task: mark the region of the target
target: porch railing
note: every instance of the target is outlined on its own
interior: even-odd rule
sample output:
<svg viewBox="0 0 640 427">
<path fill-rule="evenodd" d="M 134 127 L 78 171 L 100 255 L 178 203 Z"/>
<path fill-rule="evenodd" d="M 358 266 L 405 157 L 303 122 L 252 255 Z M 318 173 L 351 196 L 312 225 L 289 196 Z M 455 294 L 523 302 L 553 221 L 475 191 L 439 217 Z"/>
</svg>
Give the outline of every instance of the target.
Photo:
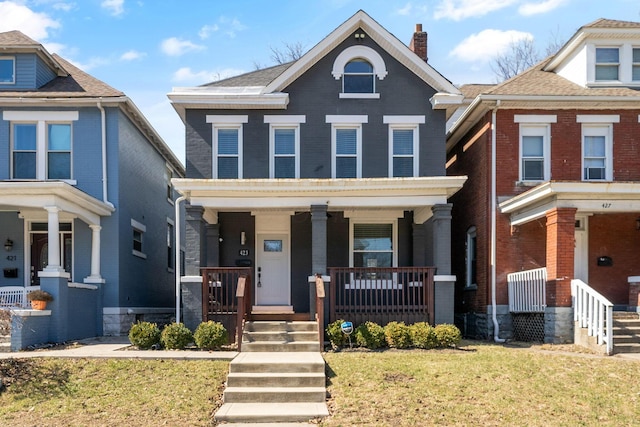
<svg viewBox="0 0 640 427">
<path fill-rule="evenodd" d="M 547 272 L 545 267 L 541 268 L 511 273 L 507 275 L 509 302 L 509 309 L 511 313 L 544 313 L 546 308 L 546 288 Z"/>
<path fill-rule="evenodd" d="M 321 274 L 317 274 L 315 282 L 316 288 L 316 320 L 318 327 L 319 347 L 319 351 L 323 351 L 324 347 L 324 304 L 325 294 L 324 281 Z"/>
<path fill-rule="evenodd" d="M 31 306 L 27 298 L 27 294 L 35 290 L 39 290 L 40 286 L 4 286 L 0 288 L 0 308 L 27 308 Z"/>
<path fill-rule="evenodd" d="M 589 336 L 596 337 L 598 345 L 606 345 L 606 350 L 607 354 L 612 354 L 613 350 L 613 304 L 606 298 L 579 279 L 575 279 L 571 281 L 572 294 L 574 307 L 574 322 L 578 322 L 578 326 L 582 328 L 587 328 Z"/>
<path fill-rule="evenodd" d="M 351 321 L 357 325 L 366 321 L 372 321 L 384 326 L 389 321 L 403 321 L 410 323 L 425 321 L 434 324 L 434 281 L 435 267 L 358 268 L 338 267 L 329 269 L 331 280 L 329 290 L 330 322 L 340 319 Z"/>
<path fill-rule="evenodd" d="M 242 330 L 242 322 L 237 323 L 240 318 L 239 313 L 242 313 L 242 318 L 244 318 L 251 303 L 251 268 L 231 267 L 209 267 L 201 269 L 202 283 L 202 305 L 203 321 L 213 320 L 222 322 L 228 331 Z M 240 285 L 240 278 L 245 278 L 242 282 L 242 301 L 237 298 Z"/>
</svg>

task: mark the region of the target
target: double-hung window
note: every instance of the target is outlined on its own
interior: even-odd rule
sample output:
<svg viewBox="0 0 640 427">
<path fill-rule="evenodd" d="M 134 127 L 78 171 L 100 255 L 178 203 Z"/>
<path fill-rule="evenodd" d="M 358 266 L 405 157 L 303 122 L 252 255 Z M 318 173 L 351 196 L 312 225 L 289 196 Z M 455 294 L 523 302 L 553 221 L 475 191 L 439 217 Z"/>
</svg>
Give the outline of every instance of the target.
<svg viewBox="0 0 640 427">
<path fill-rule="evenodd" d="M 300 124 L 306 122 L 306 117 L 303 115 L 298 116 L 278 115 L 268 115 L 264 117 L 264 122 L 270 124 L 270 178 L 300 178 Z"/>
<path fill-rule="evenodd" d="M 383 123 L 389 125 L 389 161 L 388 165 L 389 171 L 389 177 L 412 177 L 419 176 L 419 124 L 425 124 L 425 116 L 383 116 Z"/>
<path fill-rule="evenodd" d="M 362 124 L 368 122 L 368 116 L 335 116 L 327 115 L 326 122 L 332 125 L 331 143 L 332 151 L 332 178 L 362 178 Z"/>
<path fill-rule="evenodd" d="M 352 243 L 353 251 L 353 267 L 376 268 L 383 268 L 392 267 L 394 262 L 394 257 L 393 234 L 394 224 L 390 223 L 355 223 L 353 226 L 353 239 Z"/>
<path fill-rule="evenodd" d="M 147 257 L 144 251 L 144 235 L 146 232 L 146 226 L 143 224 L 131 218 L 132 236 L 132 253 L 133 255 L 146 260 Z"/>
<path fill-rule="evenodd" d="M 55 112 L 49 111 L 4 111 L 3 119 L 11 122 L 12 172 L 11 172 L 12 179 L 62 180 L 72 180 L 72 121 L 78 120 L 78 111 Z"/>
<path fill-rule="evenodd" d="M 632 81 L 636 82 L 640 81 L 640 48 L 636 47 L 635 47 L 633 48 L 632 49 Z"/>
<path fill-rule="evenodd" d="M 592 115 L 577 115 L 577 121 L 582 124 L 582 179 L 585 181 L 609 181 L 613 180 L 613 123 L 619 123 L 619 115 L 608 115 L 604 116 Z"/>
<path fill-rule="evenodd" d="M 238 179 L 243 177 L 243 138 L 242 125 L 248 122 L 248 116 L 244 115 L 240 116 L 207 115 L 206 118 L 207 123 L 212 123 L 213 129 L 213 145 L 212 174 L 213 178 L 222 179 Z"/>
<path fill-rule="evenodd" d="M 332 74 L 336 80 L 342 79 L 340 98 L 348 98 L 379 99 L 380 94 L 376 92 L 376 80 L 382 80 L 386 77 L 387 73 L 385 62 L 379 53 L 375 50 L 369 47 L 362 45 L 354 45 L 343 50 L 336 58 L 333 65 Z M 356 37 L 366 37 L 364 33 L 357 32 Z"/>
<path fill-rule="evenodd" d="M 350 61 L 345 65 L 343 77 L 343 93 L 375 93 L 375 82 L 373 66 L 367 61 L 363 59 L 358 58 Z"/>
<path fill-rule="evenodd" d="M 4 85 L 15 84 L 15 58 L 7 56 L 0 56 L 0 85 Z"/>
<path fill-rule="evenodd" d="M 619 81 L 620 52 L 618 47 L 597 47 L 595 50 L 595 81 Z"/>
<path fill-rule="evenodd" d="M 551 124 L 557 122 L 557 115 L 514 115 L 514 122 L 519 124 L 519 181 L 524 183 L 531 182 L 537 183 L 538 182 L 549 180 L 551 176 L 550 158 L 551 146 Z"/>
</svg>

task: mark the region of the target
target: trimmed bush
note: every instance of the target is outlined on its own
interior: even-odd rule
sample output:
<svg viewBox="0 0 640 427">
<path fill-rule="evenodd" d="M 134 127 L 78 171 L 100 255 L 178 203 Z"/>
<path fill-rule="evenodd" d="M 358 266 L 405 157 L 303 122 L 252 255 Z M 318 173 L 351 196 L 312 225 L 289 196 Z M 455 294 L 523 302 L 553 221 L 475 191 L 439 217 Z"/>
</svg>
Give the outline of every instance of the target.
<svg viewBox="0 0 640 427">
<path fill-rule="evenodd" d="M 438 345 L 440 347 L 455 347 L 460 343 L 461 339 L 461 333 L 459 329 L 454 325 L 450 324 L 439 324 L 434 328 L 434 332 L 437 339 Z"/>
<path fill-rule="evenodd" d="M 402 349 L 407 348 L 411 346 L 411 337 L 409 327 L 403 322 L 398 322 L 394 321 L 387 324 L 384 328 L 384 330 L 386 341 L 389 347 L 394 348 Z"/>
<path fill-rule="evenodd" d="M 168 325 L 162 330 L 161 337 L 161 342 L 166 349 L 183 349 L 193 341 L 193 335 L 189 329 L 181 323 L 173 323 Z"/>
<path fill-rule="evenodd" d="M 222 323 L 211 321 L 202 322 L 197 328 L 193 335 L 195 343 L 198 348 L 208 350 L 219 349 L 220 347 L 228 342 L 228 332 Z"/>
<path fill-rule="evenodd" d="M 430 349 L 434 348 L 438 346 L 438 341 L 435 332 L 434 328 L 425 322 L 419 322 L 409 326 L 410 330 L 412 345 L 417 348 L 424 349 Z"/>
<path fill-rule="evenodd" d="M 356 327 L 355 334 L 355 340 L 358 346 L 365 347 L 369 349 L 377 349 L 386 346 L 386 342 L 384 328 L 374 322 L 368 321 Z"/>
<path fill-rule="evenodd" d="M 337 349 L 345 345 L 348 341 L 348 337 L 342 332 L 341 325 L 344 321 L 342 318 L 333 322 L 328 325 L 325 331 L 333 349 Z"/>
<path fill-rule="evenodd" d="M 140 349 L 148 349 L 157 344 L 160 343 L 161 335 L 160 329 L 158 327 L 155 323 L 143 322 L 138 321 L 138 322 L 132 325 L 128 337 L 132 345 L 136 346 Z"/>
</svg>

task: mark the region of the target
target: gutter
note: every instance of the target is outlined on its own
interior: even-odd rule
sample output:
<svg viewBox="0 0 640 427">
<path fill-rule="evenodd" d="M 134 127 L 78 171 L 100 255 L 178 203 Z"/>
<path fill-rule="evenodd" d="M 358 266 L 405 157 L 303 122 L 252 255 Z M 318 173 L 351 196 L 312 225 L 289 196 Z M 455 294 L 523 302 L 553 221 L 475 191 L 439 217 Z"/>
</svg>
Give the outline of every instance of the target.
<svg viewBox="0 0 640 427">
<path fill-rule="evenodd" d="M 494 341 L 497 343 L 504 343 L 504 339 L 499 338 L 499 325 L 496 311 L 497 307 L 496 292 L 496 228 L 497 202 L 496 178 L 497 162 L 496 131 L 497 113 L 500 103 L 498 99 L 496 105 L 492 112 L 491 154 L 491 244 L 490 252 L 491 274 L 492 316 L 494 328 Z"/>
</svg>

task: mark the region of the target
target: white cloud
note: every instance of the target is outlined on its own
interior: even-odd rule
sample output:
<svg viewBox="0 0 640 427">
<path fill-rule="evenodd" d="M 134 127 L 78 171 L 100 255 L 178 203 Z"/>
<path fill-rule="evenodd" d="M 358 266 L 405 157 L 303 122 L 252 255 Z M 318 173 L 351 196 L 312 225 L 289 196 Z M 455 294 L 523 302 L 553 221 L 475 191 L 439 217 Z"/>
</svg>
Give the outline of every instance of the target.
<svg viewBox="0 0 640 427">
<path fill-rule="evenodd" d="M 1 1 L 0 6 L 0 32 L 15 30 L 19 30 L 35 40 L 41 42 L 47 39 L 49 34 L 49 30 L 60 28 L 61 24 L 44 13 L 36 13 L 20 2 L 14 1 Z"/>
<path fill-rule="evenodd" d="M 441 0 L 440 4 L 436 6 L 434 14 L 435 19 L 445 18 L 457 21 L 472 17 L 478 17 L 483 16 L 493 11 L 501 9 L 513 4 L 518 0 Z"/>
<path fill-rule="evenodd" d="M 224 79 L 244 73 L 244 70 L 229 68 L 220 70 L 195 72 L 189 67 L 182 67 L 175 72 L 172 78 L 172 81 L 178 83 L 200 84 Z"/>
<path fill-rule="evenodd" d="M 161 44 L 161 49 L 164 54 L 171 56 L 180 56 L 188 52 L 204 50 L 205 46 L 195 44 L 190 41 L 186 40 L 182 40 L 175 37 L 171 37 L 171 38 L 163 40 Z"/>
<path fill-rule="evenodd" d="M 142 57 L 146 56 L 146 53 L 135 51 L 137 50 L 130 50 L 121 55 L 120 60 L 125 61 L 130 61 L 142 58 Z"/>
<path fill-rule="evenodd" d="M 53 9 L 58 10 L 65 11 L 63 12 L 68 12 L 76 8 L 76 4 L 74 3 L 57 2 L 52 5 Z"/>
<path fill-rule="evenodd" d="M 426 14 L 428 9 L 427 6 L 417 6 L 409 2 L 403 8 L 397 9 L 395 13 L 402 16 L 411 16 L 422 15 Z"/>
<path fill-rule="evenodd" d="M 105 9 L 111 13 L 112 15 L 117 16 L 121 15 L 124 11 L 124 0 L 103 0 L 101 3 L 101 7 Z"/>
<path fill-rule="evenodd" d="M 215 24 L 213 25 L 206 25 L 201 28 L 198 33 L 199 37 L 204 40 L 208 38 L 211 34 L 211 33 L 215 32 L 219 30 L 219 26 Z"/>
<path fill-rule="evenodd" d="M 69 60 L 72 64 L 84 71 L 87 72 L 97 67 L 111 63 L 107 58 L 97 57 L 91 57 L 88 62 L 80 62 L 73 60 Z"/>
<path fill-rule="evenodd" d="M 453 49 L 449 55 L 454 57 L 459 60 L 464 62 L 487 63 L 491 61 L 495 56 L 503 53 L 508 49 L 511 44 L 523 39 L 533 39 L 533 34 L 513 30 L 505 31 L 491 29 L 487 29 L 475 34 L 473 34 L 465 39 Z"/>
<path fill-rule="evenodd" d="M 48 52 L 53 53 L 57 53 L 57 54 L 62 56 L 62 53 L 67 49 L 66 45 L 58 43 L 54 43 L 52 42 L 50 43 L 43 43 L 43 45 Z"/>
<path fill-rule="evenodd" d="M 528 16 L 546 13 L 558 8 L 562 6 L 567 3 L 567 0 L 543 0 L 545 1 L 534 3 L 531 2 L 523 4 L 519 7 L 518 11 L 521 15 Z"/>
<path fill-rule="evenodd" d="M 219 22 L 222 27 L 222 31 L 231 38 L 233 38 L 237 35 L 235 34 L 248 28 L 247 26 L 243 24 L 236 18 L 228 18 L 223 16 L 219 18 Z"/>
<path fill-rule="evenodd" d="M 399 8 L 396 12 L 398 15 L 407 16 L 410 14 L 412 8 L 412 4 L 411 3 L 407 3 L 405 6 L 400 9 Z"/>
</svg>

